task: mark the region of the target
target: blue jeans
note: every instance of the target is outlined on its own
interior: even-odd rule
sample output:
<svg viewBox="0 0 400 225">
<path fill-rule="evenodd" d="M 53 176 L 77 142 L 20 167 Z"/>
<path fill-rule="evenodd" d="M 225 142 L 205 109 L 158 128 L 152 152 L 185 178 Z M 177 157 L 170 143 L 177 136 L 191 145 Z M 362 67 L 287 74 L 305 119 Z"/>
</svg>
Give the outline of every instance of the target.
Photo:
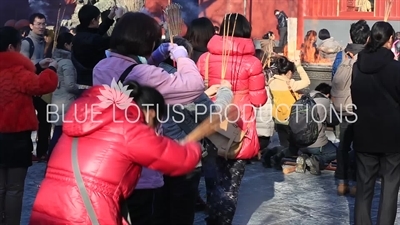
<svg viewBox="0 0 400 225">
<path fill-rule="evenodd" d="M 53 135 L 51 140 L 50 143 L 48 151 L 48 156 L 50 159 L 50 156 L 53 150 L 62 134 L 62 126 L 55 126 L 53 131 Z"/>
<path fill-rule="evenodd" d="M 332 142 L 328 141 L 329 142 L 325 145 L 321 147 L 309 148 L 301 149 L 302 152 L 308 154 L 306 153 L 314 155 L 318 160 L 321 166 L 323 166 L 327 163 L 331 163 L 330 162 L 336 159 L 336 154 L 337 148 Z"/>
</svg>

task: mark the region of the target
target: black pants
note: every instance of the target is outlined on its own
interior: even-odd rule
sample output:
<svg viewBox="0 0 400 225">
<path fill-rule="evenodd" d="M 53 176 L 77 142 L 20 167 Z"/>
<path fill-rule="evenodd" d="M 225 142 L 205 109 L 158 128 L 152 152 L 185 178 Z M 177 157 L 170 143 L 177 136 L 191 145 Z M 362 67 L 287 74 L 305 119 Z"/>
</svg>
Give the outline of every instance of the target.
<svg viewBox="0 0 400 225">
<path fill-rule="evenodd" d="M 38 138 L 38 140 L 36 150 L 36 156 L 39 158 L 45 155 L 48 150 L 49 146 L 49 141 L 51 130 L 51 124 L 47 122 L 49 121 L 49 120 L 47 112 L 47 104 L 42 98 L 38 97 L 33 97 L 34 106 L 37 112 L 37 116 L 39 123 L 39 127 L 37 132 Z"/>
<path fill-rule="evenodd" d="M 378 225 L 392 225 L 395 223 L 397 208 L 398 195 L 400 184 L 400 153 L 386 154 L 374 154 L 362 153 L 356 152 L 357 172 L 357 189 L 355 201 L 355 225 L 372 225 L 371 216 L 371 207 L 374 194 L 374 190 L 377 177 L 381 174 L 381 184 L 380 203 L 377 222 Z"/>
<path fill-rule="evenodd" d="M 217 175 L 218 175 L 216 187 L 211 194 L 208 202 L 209 206 L 209 216 L 206 220 L 208 225 L 231 225 L 235 214 L 238 198 L 239 190 L 243 176 L 244 176 L 246 161 L 244 160 L 226 160 L 221 157 L 216 158 L 217 168 Z"/>
<path fill-rule="evenodd" d="M 27 168 L 0 168 L 0 224 L 13 225 L 20 225 L 21 216 L 22 212 L 22 206 L 24 190 L 24 185 L 27 172 Z"/>
<path fill-rule="evenodd" d="M 343 121 L 340 125 L 340 135 L 339 137 L 340 141 L 336 156 L 337 163 L 337 167 L 335 173 L 335 177 L 340 180 L 347 182 L 348 179 L 355 180 L 355 175 L 356 165 L 353 159 L 352 161 L 350 155 L 351 151 L 351 147 L 353 140 L 354 135 L 353 130 L 353 124 L 346 121 L 344 118 Z"/>
<path fill-rule="evenodd" d="M 279 42 L 279 47 L 283 47 L 287 45 L 288 41 L 288 34 L 287 29 L 288 31 L 287 27 L 282 27 L 284 28 L 279 28 L 279 31 L 278 29 L 280 37 Z"/>
<path fill-rule="evenodd" d="M 163 207 L 162 213 L 159 218 L 155 218 L 155 225 L 191 225 L 194 223 L 195 211 L 195 204 L 197 199 L 198 193 L 198 186 L 200 181 L 201 175 L 201 168 L 197 168 L 188 175 L 175 177 L 164 176 L 164 185 L 162 188 L 162 195 L 161 200 Z"/>
<path fill-rule="evenodd" d="M 161 212 L 161 188 L 154 189 L 138 189 L 134 190 L 132 194 L 128 198 L 126 201 L 126 205 L 128 209 L 131 222 L 131 225 L 150 225 L 154 224 L 154 218 L 157 218 Z"/>
<path fill-rule="evenodd" d="M 267 148 L 270 143 L 270 137 L 260 136 L 258 138 L 260 145 L 260 150 L 263 154 L 265 148 L 266 150 Z"/>
<path fill-rule="evenodd" d="M 282 153 L 282 157 L 287 157 L 296 156 L 298 155 L 298 151 L 299 149 L 294 144 L 290 142 L 290 133 L 289 126 L 287 125 L 280 124 L 276 124 L 275 127 L 277 133 L 278 133 L 280 144 L 281 146 L 285 147 L 283 151 L 280 153 Z"/>
</svg>

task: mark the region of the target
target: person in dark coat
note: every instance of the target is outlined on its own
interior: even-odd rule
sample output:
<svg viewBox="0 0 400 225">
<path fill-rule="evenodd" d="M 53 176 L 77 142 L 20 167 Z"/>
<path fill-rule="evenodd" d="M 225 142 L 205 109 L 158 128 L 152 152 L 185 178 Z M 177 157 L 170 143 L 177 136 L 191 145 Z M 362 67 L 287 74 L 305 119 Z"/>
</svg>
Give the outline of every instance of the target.
<svg viewBox="0 0 400 225">
<path fill-rule="evenodd" d="M 285 12 L 279 10 L 275 10 L 274 13 L 274 14 L 277 19 L 277 26 L 279 33 L 280 38 L 279 41 L 279 47 L 283 47 L 282 48 L 288 43 L 288 17 L 285 13 Z"/>
<path fill-rule="evenodd" d="M 400 73 L 400 62 L 394 60 L 394 55 L 391 49 L 395 32 L 392 26 L 386 22 L 378 22 L 373 25 L 369 39 L 365 49 L 358 54 L 358 59 L 353 68 L 353 79 L 351 87 L 351 93 L 355 111 L 357 116 L 354 122 L 354 135 L 353 146 L 356 152 L 357 174 L 357 190 L 355 202 L 355 225 L 371 225 L 371 206 L 374 195 L 374 190 L 377 177 L 381 175 L 381 187 L 380 206 L 377 220 L 377 224 L 387 225 L 395 223 L 397 208 L 398 195 L 400 184 L 400 129 Z"/>
<path fill-rule="evenodd" d="M 82 90 L 86 88 L 81 86 L 93 86 L 92 72 L 95 65 L 100 61 L 105 58 L 105 50 L 109 49 L 110 37 L 103 37 L 107 32 L 114 22 L 114 18 L 120 18 L 124 10 L 120 10 L 115 7 L 111 9 L 108 17 L 104 19 L 99 26 L 100 10 L 96 7 L 92 5 L 85 5 L 79 10 L 78 16 L 80 23 L 76 29 L 76 35 L 73 40 L 72 55 L 71 59 L 77 71 L 77 82 L 80 86 Z"/>
</svg>

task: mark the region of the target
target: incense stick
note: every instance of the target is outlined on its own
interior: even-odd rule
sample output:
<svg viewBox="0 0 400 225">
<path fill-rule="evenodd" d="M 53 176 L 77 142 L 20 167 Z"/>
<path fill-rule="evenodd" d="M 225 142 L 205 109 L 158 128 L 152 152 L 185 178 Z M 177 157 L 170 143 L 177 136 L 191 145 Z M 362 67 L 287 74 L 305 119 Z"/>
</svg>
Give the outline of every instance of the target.
<svg viewBox="0 0 400 225">
<path fill-rule="evenodd" d="M 386 0 L 385 5 L 385 10 L 384 21 L 387 22 L 390 16 L 391 11 L 392 7 L 392 5 L 393 1 L 391 0 Z"/>
<path fill-rule="evenodd" d="M 54 28 L 54 36 L 53 41 L 52 54 L 53 54 L 56 48 L 58 35 L 59 32 L 58 32 L 60 28 L 60 20 L 61 6 L 61 2 L 59 5 L 57 16 L 56 24 Z M 64 8 L 63 15 L 65 12 L 65 6 Z"/>
<path fill-rule="evenodd" d="M 181 13 L 182 6 L 176 3 L 174 3 L 167 6 L 164 11 L 164 14 L 166 18 L 167 22 L 167 26 L 170 42 L 171 44 L 175 43 L 173 41 L 174 37 L 179 36 L 182 26 L 183 21 Z M 176 64 L 176 61 L 173 61 L 173 65 L 175 68 Z"/>
</svg>

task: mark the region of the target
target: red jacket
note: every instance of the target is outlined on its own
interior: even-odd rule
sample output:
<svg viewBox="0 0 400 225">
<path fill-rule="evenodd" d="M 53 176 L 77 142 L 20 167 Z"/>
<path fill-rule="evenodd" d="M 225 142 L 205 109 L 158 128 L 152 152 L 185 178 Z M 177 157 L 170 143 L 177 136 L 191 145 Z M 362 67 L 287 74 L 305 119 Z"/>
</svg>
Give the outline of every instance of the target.
<svg viewBox="0 0 400 225">
<path fill-rule="evenodd" d="M 110 105 L 107 109 L 99 107 L 102 86 L 96 86 L 86 92 L 70 107 L 63 124 L 63 134 L 55 148 L 48 165 L 47 172 L 35 200 L 30 221 L 32 225 L 62 225 L 91 224 L 73 174 L 71 156 L 72 137 L 78 137 L 78 156 L 81 173 L 100 224 L 114 225 L 119 224 L 127 224 L 120 215 L 120 203 L 130 195 L 140 176 L 142 166 L 159 171 L 165 174 L 174 176 L 187 174 L 194 169 L 201 157 L 200 146 L 196 143 L 189 143 L 183 146 L 171 139 L 156 135 L 155 131 L 146 125 L 141 111 L 136 107 L 129 107 L 126 112 Z"/>
<path fill-rule="evenodd" d="M 255 49 L 252 39 L 231 37 L 225 39 L 226 49 L 232 49 L 225 61 L 227 65 L 225 79 L 232 83 L 232 90 L 234 94 L 233 104 L 237 105 L 241 113 L 241 118 L 244 123 L 240 124 L 243 130 L 248 130 L 244 140 L 241 151 L 238 155 L 237 159 L 248 159 L 257 155 L 259 148 L 259 144 L 256 129 L 255 113 L 253 106 L 258 107 L 262 106 L 267 100 L 267 96 L 265 88 L 265 79 L 260 60 L 255 57 Z M 205 69 L 208 65 L 208 85 L 221 84 L 221 71 L 223 59 L 224 43 L 222 36 L 216 35 L 209 41 L 208 46 L 209 52 L 202 55 L 199 59 L 197 65 L 203 78 L 205 78 Z M 207 54 L 210 54 L 207 66 L 206 64 Z"/>
<path fill-rule="evenodd" d="M 51 69 L 47 69 L 38 75 L 35 74 L 36 68 L 30 60 L 18 52 L 0 52 L 0 125 L 0 133 L 12 133 L 16 132 L 37 130 L 38 126 L 38 122 L 33 104 L 32 96 L 41 95 L 53 92 L 57 88 L 58 82 L 57 73 Z"/>
</svg>

